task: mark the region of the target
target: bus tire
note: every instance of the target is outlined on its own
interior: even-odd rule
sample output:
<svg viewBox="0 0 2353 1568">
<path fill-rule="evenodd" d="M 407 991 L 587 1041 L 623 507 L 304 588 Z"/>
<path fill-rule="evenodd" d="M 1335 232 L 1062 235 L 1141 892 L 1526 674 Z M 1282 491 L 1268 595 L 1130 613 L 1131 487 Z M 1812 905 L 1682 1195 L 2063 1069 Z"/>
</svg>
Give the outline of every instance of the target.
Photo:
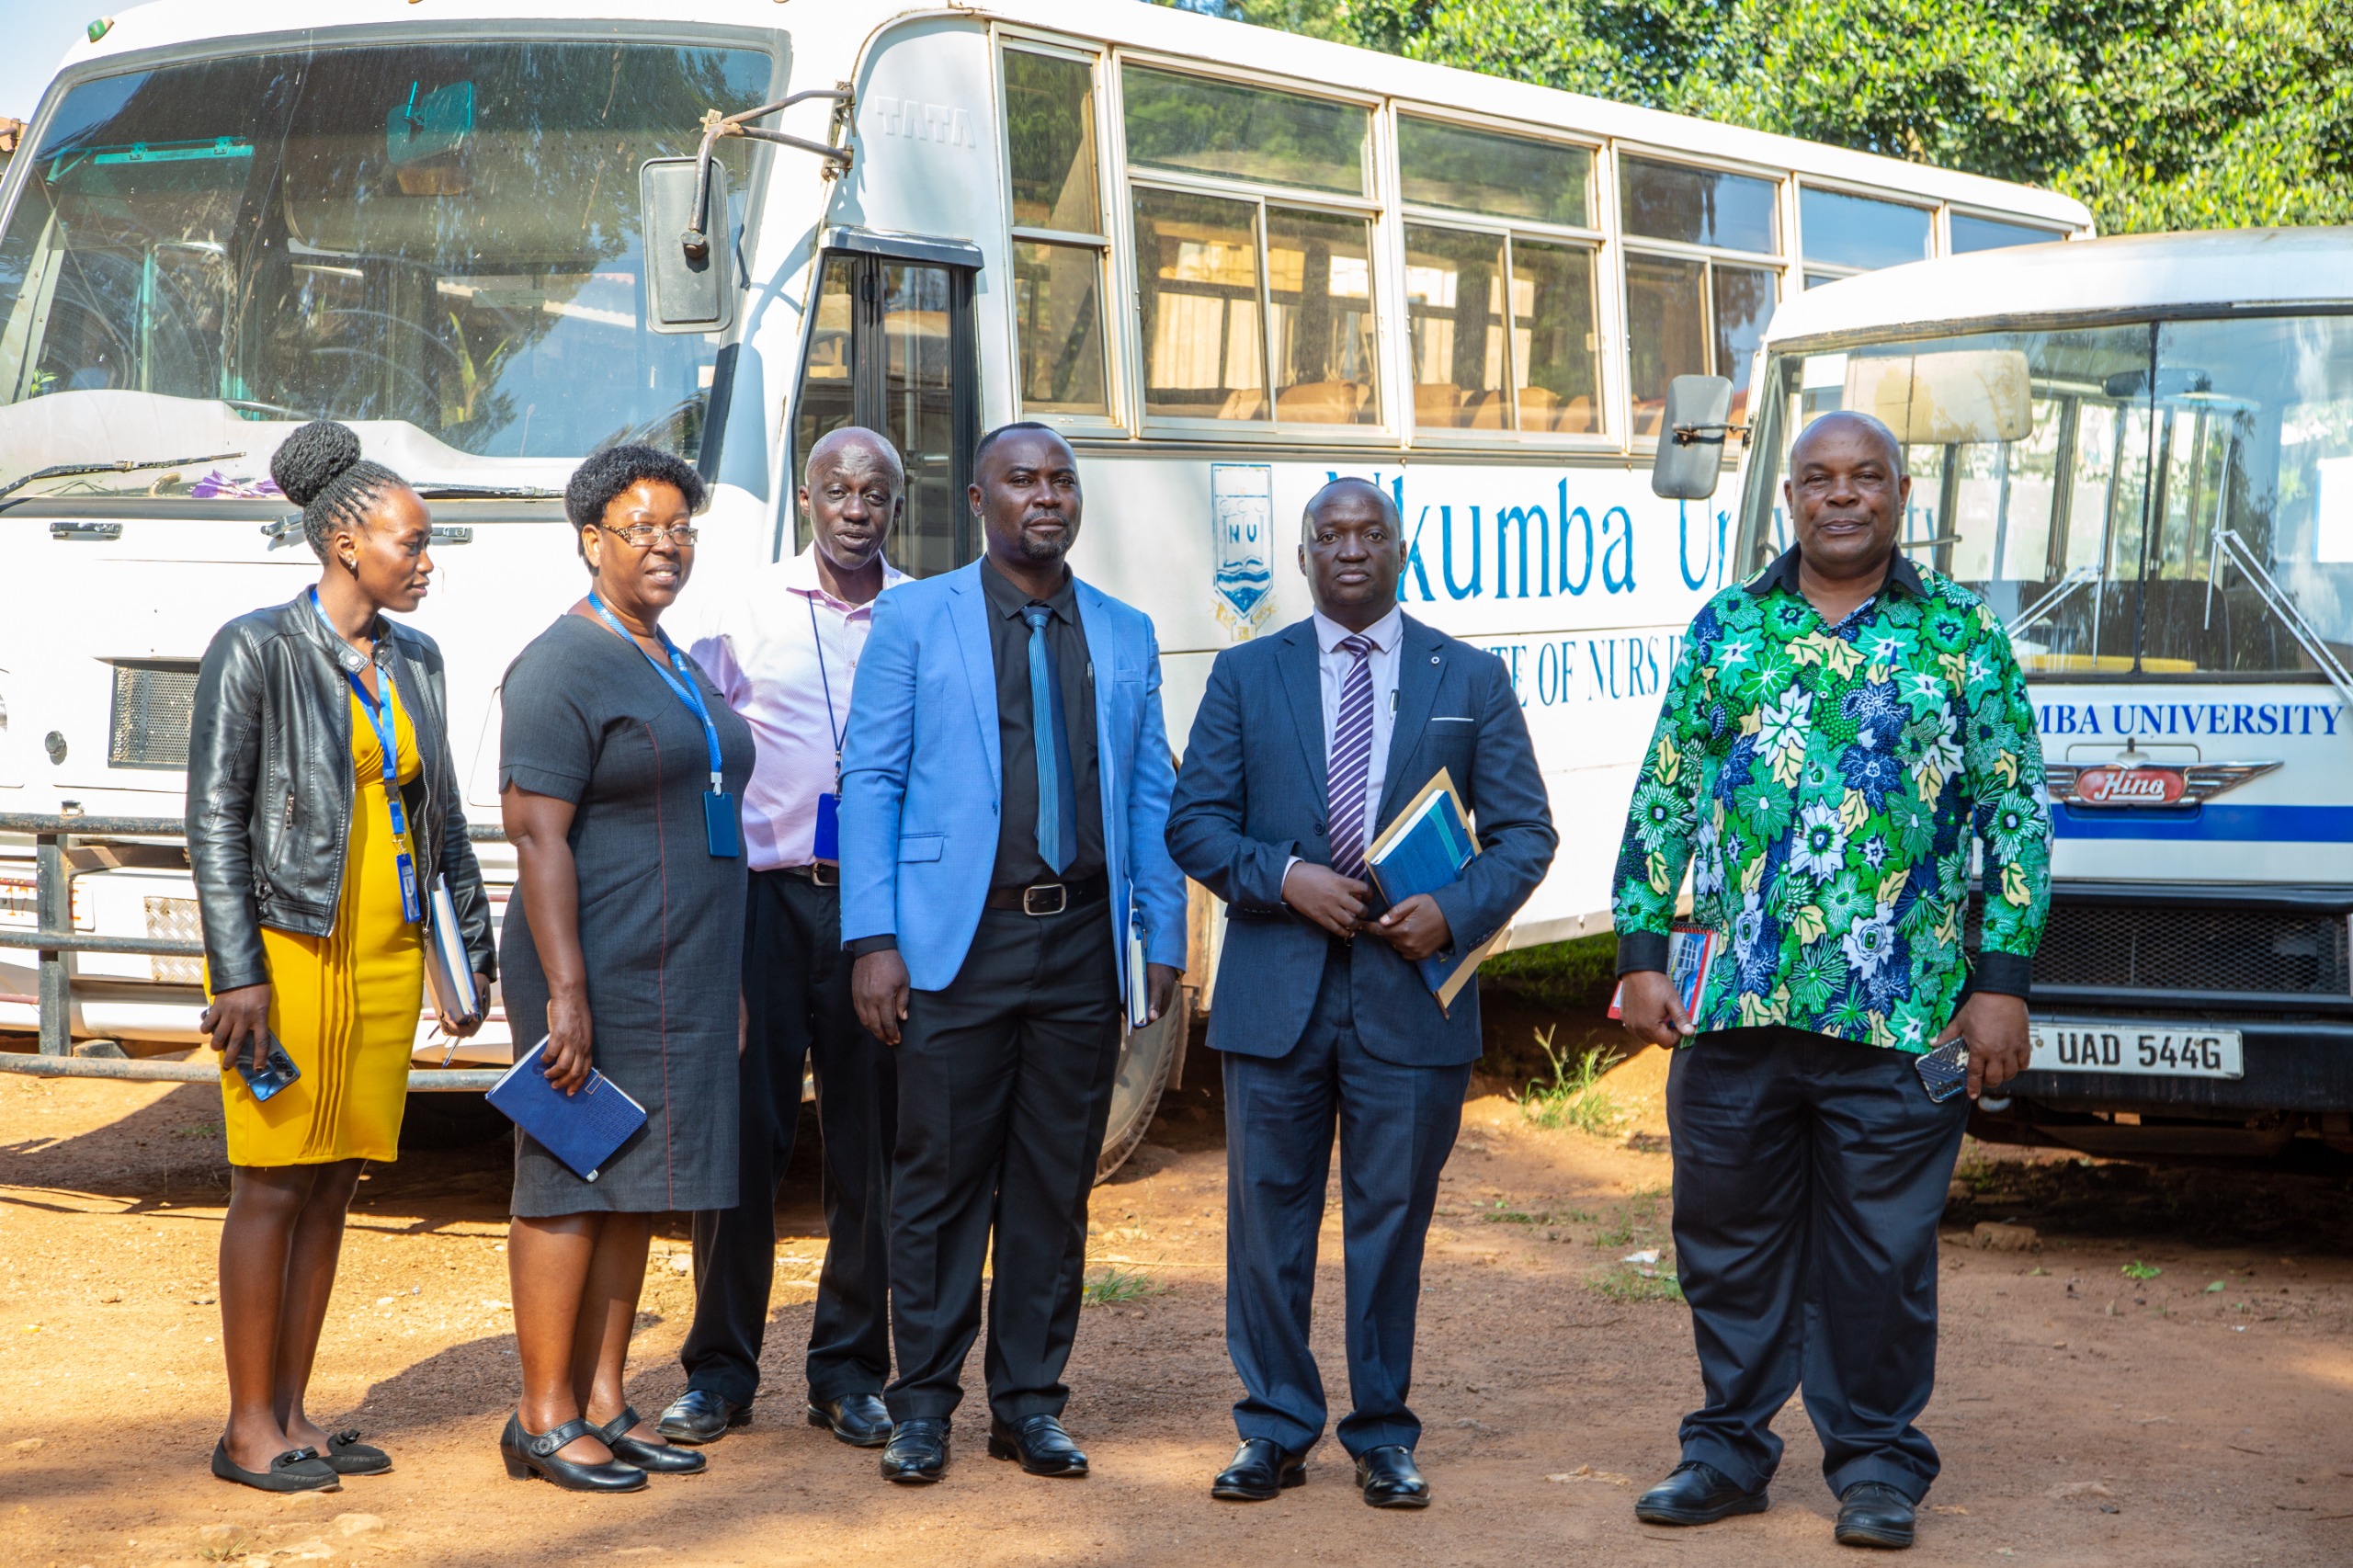
<svg viewBox="0 0 2353 1568">
<path fill-rule="evenodd" d="M 1104 1141 L 1094 1178 L 1098 1185 L 1117 1171 L 1143 1140 L 1173 1071 L 1181 1062 L 1190 1020 L 1189 992 L 1180 983 L 1168 1012 L 1150 1025 L 1125 1032 Z"/>
</svg>

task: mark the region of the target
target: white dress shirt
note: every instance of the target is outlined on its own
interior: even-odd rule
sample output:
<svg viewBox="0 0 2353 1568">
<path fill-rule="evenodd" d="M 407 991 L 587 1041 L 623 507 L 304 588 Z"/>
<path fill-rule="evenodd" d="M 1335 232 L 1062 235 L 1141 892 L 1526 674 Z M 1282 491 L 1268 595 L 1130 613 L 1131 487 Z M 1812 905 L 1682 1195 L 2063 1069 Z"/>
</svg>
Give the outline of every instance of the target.
<svg viewBox="0 0 2353 1568">
<path fill-rule="evenodd" d="M 813 858 L 819 795 L 835 790 L 838 737 L 847 731 L 853 679 L 870 629 L 872 605 L 847 605 L 820 585 L 813 544 L 795 557 L 760 569 L 697 612 L 681 606 L 682 642 L 754 733 L 758 752 L 741 811 L 749 869 L 762 870 L 809 864 Z M 884 560 L 883 591 L 909 579 Z"/>
<path fill-rule="evenodd" d="M 1403 625 L 1402 608 L 1392 608 L 1383 619 L 1361 633 L 1354 633 L 1316 611 L 1312 617 L 1319 651 L 1319 671 L 1327 771 L 1346 681 L 1355 664 L 1355 656 L 1337 646 L 1344 639 L 1361 634 L 1376 645 L 1370 658 L 1373 702 L 1372 734 L 1368 762 L 1365 825 L 1367 846 L 1384 824 L 1378 820 L 1395 714 Z"/>
</svg>

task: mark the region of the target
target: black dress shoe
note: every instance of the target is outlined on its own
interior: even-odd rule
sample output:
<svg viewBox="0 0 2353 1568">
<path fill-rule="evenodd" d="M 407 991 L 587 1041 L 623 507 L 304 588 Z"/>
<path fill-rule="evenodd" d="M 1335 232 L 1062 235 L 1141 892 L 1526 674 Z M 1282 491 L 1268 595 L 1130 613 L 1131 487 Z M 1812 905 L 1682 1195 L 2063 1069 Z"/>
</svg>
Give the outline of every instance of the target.
<svg viewBox="0 0 2353 1568">
<path fill-rule="evenodd" d="M 215 1476 L 271 1493 L 325 1492 L 340 1490 L 340 1476 L 313 1449 L 300 1447 L 276 1456 L 264 1471 L 248 1471 L 239 1466 L 230 1458 L 223 1439 L 217 1445 L 210 1465 Z"/>
<path fill-rule="evenodd" d="M 391 1457 L 382 1449 L 358 1442 L 359 1431 L 353 1427 L 330 1436 L 322 1457 L 338 1475 L 368 1475 L 387 1473 L 393 1468 Z"/>
<path fill-rule="evenodd" d="M 1675 1468 L 1666 1478 L 1640 1495 L 1635 1502 L 1636 1517 L 1645 1523 L 1677 1526 L 1707 1524 L 1733 1516 L 1766 1511 L 1769 1499 L 1766 1486 L 1745 1492 L 1713 1467 L 1702 1461 L 1685 1461 Z"/>
<path fill-rule="evenodd" d="M 879 1448 L 889 1442 L 892 1425 L 881 1397 L 874 1393 L 852 1393 L 830 1402 L 811 1401 L 806 1408 L 810 1425 L 829 1428 L 840 1441 L 860 1448 Z"/>
<path fill-rule="evenodd" d="M 649 1443 L 626 1436 L 639 1426 L 642 1419 L 633 1407 L 625 1405 L 619 1416 L 597 1429 L 617 1461 L 653 1473 L 692 1474 L 704 1471 L 709 1463 L 706 1456 L 687 1448 L 667 1444 Z"/>
<path fill-rule="evenodd" d="M 1075 1446 L 1055 1415 L 1040 1414 L 1009 1424 L 992 1418 L 987 1452 L 996 1460 L 1017 1460 L 1024 1472 L 1045 1477 L 1083 1478 L 1089 1472 L 1087 1456 Z"/>
<path fill-rule="evenodd" d="M 583 1418 L 572 1419 L 543 1434 L 531 1434 L 521 1425 L 518 1413 L 511 1415 L 499 1444 L 508 1474 L 520 1480 L 539 1476 L 565 1490 L 605 1493 L 631 1492 L 646 1485 L 646 1471 L 639 1467 L 616 1461 L 581 1462 L 558 1458 L 557 1450 L 583 1436 L 603 1437 L 601 1430 Z"/>
<path fill-rule="evenodd" d="M 1227 1467 L 1212 1482 L 1211 1495 L 1220 1500 L 1252 1502 L 1274 1499 L 1279 1491 L 1299 1486 L 1304 1483 L 1304 1451 L 1288 1451 L 1269 1438 L 1244 1438 Z"/>
<path fill-rule="evenodd" d="M 747 1425 L 751 1418 L 749 1407 L 736 1405 L 710 1390 L 690 1388 L 664 1412 L 657 1424 L 657 1432 L 673 1441 L 697 1445 L 718 1441 L 728 1430 Z"/>
<path fill-rule="evenodd" d="M 948 1467 L 949 1449 L 949 1426 L 945 1418 L 913 1418 L 895 1425 L 880 1460 L 881 1473 L 887 1480 L 904 1484 L 927 1484 L 942 1480 Z"/>
<path fill-rule="evenodd" d="M 1386 1445 L 1370 1449 L 1356 1460 L 1356 1477 L 1367 1504 L 1375 1507 L 1416 1509 L 1427 1506 L 1431 1499 L 1430 1487 L 1417 1469 L 1412 1449 L 1402 1445 Z"/>
<path fill-rule="evenodd" d="M 1915 1504 L 1893 1486 L 1885 1483 L 1861 1482 L 1848 1488 L 1843 1495 L 1833 1536 L 1840 1545 L 1900 1550 L 1913 1546 L 1915 1528 Z"/>
</svg>

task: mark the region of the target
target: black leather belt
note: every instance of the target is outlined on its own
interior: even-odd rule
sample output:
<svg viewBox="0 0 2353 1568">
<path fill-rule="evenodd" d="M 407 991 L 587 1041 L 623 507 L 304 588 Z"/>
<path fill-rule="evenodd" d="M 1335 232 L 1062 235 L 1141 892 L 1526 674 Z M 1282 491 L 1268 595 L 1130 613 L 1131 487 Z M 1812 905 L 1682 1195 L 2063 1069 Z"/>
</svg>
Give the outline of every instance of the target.
<svg viewBox="0 0 2353 1568">
<path fill-rule="evenodd" d="M 987 909 L 1014 910 L 1038 916 L 1058 914 L 1070 907 L 1084 904 L 1108 894 L 1108 873 L 1101 873 L 1078 881 L 991 888 L 984 900 Z"/>
<path fill-rule="evenodd" d="M 838 887 L 840 877 L 838 865 L 831 862 L 813 862 L 807 864 L 778 868 L 781 872 L 807 881 L 819 887 Z"/>
</svg>

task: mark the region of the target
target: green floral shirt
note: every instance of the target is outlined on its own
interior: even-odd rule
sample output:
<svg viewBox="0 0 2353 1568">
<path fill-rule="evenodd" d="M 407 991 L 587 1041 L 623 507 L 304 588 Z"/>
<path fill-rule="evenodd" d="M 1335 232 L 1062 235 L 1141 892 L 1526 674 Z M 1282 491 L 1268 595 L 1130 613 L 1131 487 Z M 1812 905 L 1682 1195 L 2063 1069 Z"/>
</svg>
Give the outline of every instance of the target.
<svg viewBox="0 0 2353 1568">
<path fill-rule="evenodd" d="M 1622 970 L 1666 969 L 1666 938 L 1688 864 L 1691 869 L 1694 921 L 1722 937 L 1693 1022 L 1700 1031 L 1776 1024 L 1918 1053 L 1928 1049 L 1953 1015 L 1971 962 L 1961 944 L 1974 841 L 1984 844 L 1984 904 L 1973 988 L 2023 995 L 2047 915 L 2051 822 L 2034 711 L 2006 632 L 1990 609 L 1960 585 L 1896 556 L 1881 592 L 1832 628 L 1798 590 L 1794 549 L 1748 584 L 1721 592 L 1693 620 L 1637 782 L 1617 865 L 1614 906 Z"/>
</svg>

